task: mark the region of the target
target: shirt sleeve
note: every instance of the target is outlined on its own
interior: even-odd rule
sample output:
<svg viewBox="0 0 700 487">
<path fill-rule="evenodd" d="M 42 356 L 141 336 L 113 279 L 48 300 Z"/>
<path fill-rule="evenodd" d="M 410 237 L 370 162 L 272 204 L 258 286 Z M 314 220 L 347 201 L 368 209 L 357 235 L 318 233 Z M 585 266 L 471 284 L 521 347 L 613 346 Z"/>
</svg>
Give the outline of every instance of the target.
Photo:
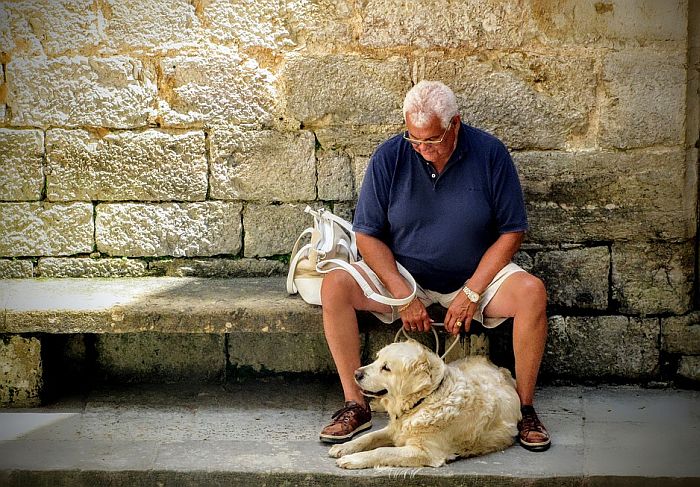
<svg viewBox="0 0 700 487">
<path fill-rule="evenodd" d="M 523 192 L 515 165 L 506 147 L 499 141 L 494 152 L 491 180 L 491 187 L 495 216 L 498 230 L 500 234 L 512 232 L 527 231 L 528 227 L 527 215 Z"/>
<path fill-rule="evenodd" d="M 390 164 L 388 164 L 388 158 L 384 151 L 384 147 L 380 146 L 371 158 L 363 180 L 361 189 L 356 207 L 353 223 L 353 231 L 369 235 L 381 239 L 385 239 L 388 232 L 388 220 L 387 215 L 388 211 L 391 180 Z"/>
</svg>

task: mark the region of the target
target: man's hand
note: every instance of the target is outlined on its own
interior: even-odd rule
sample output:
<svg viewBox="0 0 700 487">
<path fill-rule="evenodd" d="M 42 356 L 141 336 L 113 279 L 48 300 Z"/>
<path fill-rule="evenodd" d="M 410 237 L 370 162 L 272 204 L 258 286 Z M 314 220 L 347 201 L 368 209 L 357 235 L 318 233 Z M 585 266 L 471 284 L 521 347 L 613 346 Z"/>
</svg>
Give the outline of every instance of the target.
<svg viewBox="0 0 700 487">
<path fill-rule="evenodd" d="M 400 314 L 404 329 L 408 331 L 429 331 L 432 321 L 429 316 L 426 309 L 422 303 L 418 298 L 415 298 L 406 309 L 403 310 Z"/>
<path fill-rule="evenodd" d="M 472 319 L 478 307 L 478 303 L 474 303 L 469 300 L 463 292 L 459 292 L 450 305 L 446 314 L 444 324 L 446 331 L 456 336 L 459 332 L 461 327 L 464 327 L 464 331 L 468 332 L 470 328 Z"/>
</svg>

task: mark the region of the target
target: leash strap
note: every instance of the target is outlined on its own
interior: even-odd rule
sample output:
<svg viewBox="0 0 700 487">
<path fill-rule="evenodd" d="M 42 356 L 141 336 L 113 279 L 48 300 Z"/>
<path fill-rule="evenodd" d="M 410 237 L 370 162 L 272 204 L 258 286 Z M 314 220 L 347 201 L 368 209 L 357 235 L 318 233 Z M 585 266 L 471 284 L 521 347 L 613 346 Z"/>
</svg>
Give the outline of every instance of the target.
<svg viewBox="0 0 700 487">
<path fill-rule="evenodd" d="M 431 323 L 431 330 L 433 333 L 435 340 L 435 353 L 439 355 L 439 341 L 437 332 L 434 327 L 436 326 L 440 326 L 444 327 L 444 323 Z M 445 358 L 454 347 L 459 340 L 459 336 L 455 336 L 453 341 L 451 345 L 445 350 L 444 354 L 439 357 L 445 362 Z M 397 342 L 402 332 L 406 339 L 410 339 L 406 331 L 402 325 L 395 335 L 394 342 Z"/>
</svg>

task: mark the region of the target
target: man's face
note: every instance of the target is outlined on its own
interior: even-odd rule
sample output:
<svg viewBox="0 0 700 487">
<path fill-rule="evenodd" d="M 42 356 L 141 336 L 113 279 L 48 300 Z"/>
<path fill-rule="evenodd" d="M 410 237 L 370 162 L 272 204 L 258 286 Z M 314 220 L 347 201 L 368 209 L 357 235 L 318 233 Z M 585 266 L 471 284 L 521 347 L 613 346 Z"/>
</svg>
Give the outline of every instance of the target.
<svg viewBox="0 0 700 487">
<path fill-rule="evenodd" d="M 434 115 L 425 127 L 420 128 L 414 125 L 409 114 L 406 121 L 408 136 L 412 139 L 430 141 L 439 141 L 442 137 L 442 142 L 435 144 L 430 144 L 422 143 L 420 144 L 412 143 L 412 147 L 426 160 L 438 165 L 443 165 L 447 163 L 455 147 L 456 135 L 459 129 L 460 123 L 460 118 L 458 115 L 452 118 L 452 123 L 446 130 L 442 126 L 438 117 Z"/>
</svg>

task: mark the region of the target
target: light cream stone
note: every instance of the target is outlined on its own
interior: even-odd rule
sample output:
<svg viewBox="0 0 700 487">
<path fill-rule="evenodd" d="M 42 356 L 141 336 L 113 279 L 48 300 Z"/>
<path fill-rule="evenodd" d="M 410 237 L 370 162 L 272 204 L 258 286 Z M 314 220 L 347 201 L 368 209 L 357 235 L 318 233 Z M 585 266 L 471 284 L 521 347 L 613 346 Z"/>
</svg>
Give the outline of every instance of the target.
<svg viewBox="0 0 700 487">
<path fill-rule="evenodd" d="M 221 129 L 217 128 L 212 130 L 210 138 L 211 156 L 211 197 L 221 199 L 272 201 L 287 201 L 314 200 L 316 196 L 315 140 L 311 132 L 303 131 L 296 133 L 263 130 Z"/>
<path fill-rule="evenodd" d="M 0 199 L 8 201 L 39 200 L 44 186 L 44 177 L 42 168 L 44 149 L 44 137 L 42 131 L 32 130 L 17 130 L 0 128 Z"/>
<path fill-rule="evenodd" d="M 549 319 L 549 335 L 542 366 L 542 372 L 554 377 L 604 380 L 614 378 L 633 380 L 653 378 L 658 374 L 659 358 L 658 342 L 659 336 L 659 323 L 657 319 L 633 319 L 621 316 L 571 317 L 554 316 Z"/>
<path fill-rule="evenodd" d="M 164 58 L 159 62 L 159 68 L 162 73 L 163 82 L 159 94 L 159 120 L 166 126 L 195 126 L 224 124 L 269 124 L 277 103 L 274 77 L 270 70 L 260 66 L 255 59 L 247 57 L 231 49 L 220 47 L 205 52 Z"/>
<path fill-rule="evenodd" d="M 127 128 L 144 126 L 151 118 L 157 90 L 154 71 L 139 60 L 122 56 L 103 58 L 76 57 L 42 58 L 14 58 L 7 64 L 7 104 L 11 111 L 11 121 L 13 125 L 53 126 L 74 127 L 87 125 L 100 127 Z"/>
<path fill-rule="evenodd" d="M 160 276 L 185 277 L 228 278 L 259 277 L 281 276 L 287 273 L 288 265 L 283 262 L 275 260 L 242 258 L 234 259 L 210 258 L 212 259 L 177 259 L 159 260 L 149 263 L 149 269 L 152 274 Z"/>
<path fill-rule="evenodd" d="M 132 259 L 102 258 L 40 258 L 38 264 L 38 276 L 48 278 L 79 278 L 134 277 L 141 277 L 149 275 L 147 262 Z"/>
<path fill-rule="evenodd" d="M 315 134 L 320 145 L 325 150 L 335 150 L 342 151 L 353 156 L 370 156 L 379 145 L 390 137 L 404 131 L 403 123 L 391 125 L 333 126 L 314 129 Z"/>
<path fill-rule="evenodd" d="M 612 247 L 612 286 L 613 298 L 619 302 L 620 311 L 624 313 L 647 315 L 664 313 L 683 314 L 692 308 L 695 247 L 693 241 L 679 243 L 664 242 L 656 243 L 633 243 L 615 242 Z"/>
<path fill-rule="evenodd" d="M 258 333 L 236 332 L 231 334 L 228 343 L 229 362 L 237 368 L 249 368 L 257 372 L 294 373 L 329 373 L 335 371 L 334 364 L 324 337 L 322 333 L 270 333 L 264 334 Z"/>
<path fill-rule="evenodd" d="M 101 24 L 105 48 L 115 52 L 140 54 L 145 53 L 151 54 L 197 47 L 201 42 L 201 23 L 195 14 L 195 5 L 187 0 L 107 0 L 102 4 L 103 18 Z"/>
<path fill-rule="evenodd" d="M 535 257 L 534 265 L 531 272 L 544 280 L 547 289 L 549 305 L 587 309 L 604 310 L 608 308 L 608 284 L 610 269 L 610 250 L 606 247 L 593 247 L 589 248 L 560 251 L 538 252 Z"/>
<path fill-rule="evenodd" d="M 83 200 L 115 201 L 122 200 L 159 201 L 172 200 L 191 201 L 204 200 L 206 196 L 208 165 L 205 153 L 205 137 L 203 131 L 172 132 L 156 130 L 148 130 L 141 132 L 114 132 L 101 136 L 82 130 L 47 130 L 47 156 L 50 172 L 47 177 L 47 199 L 60 201 Z"/>
<path fill-rule="evenodd" d="M 0 259 L 0 279 L 30 278 L 33 277 L 34 270 L 32 262 L 27 260 L 16 260 Z"/>
<path fill-rule="evenodd" d="M 401 124 L 403 119 L 402 112 L 403 97 L 410 87 L 409 68 L 406 59 L 396 56 L 383 60 L 376 60 L 354 55 L 303 56 L 297 55 L 288 57 L 282 76 L 285 80 L 287 107 L 289 115 L 309 126 L 364 124 Z"/>
<path fill-rule="evenodd" d="M 496 0 L 489 0 L 474 2 L 455 2 L 448 0 L 409 0 L 405 2 L 397 2 L 393 0 L 370 0 L 363 3 L 361 32 L 359 42 L 363 45 L 375 48 L 389 48 L 397 46 L 409 46 L 423 48 L 443 47 L 450 48 L 506 48 L 511 49 L 519 46 L 534 35 L 530 11 L 524 2 L 503 2 Z"/>
<path fill-rule="evenodd" d="M 362 185 L 368 166 L 371 158 L 358 156 L 358 157 L 353 158 L 354 185 L 355 191 L 355 198 L 359 197 Z"/>
<path fill-rule="evenodd" d="M 352 0 L 285 0 L 285 25 L 295 43 L 312 51 L 318 48 L 327 49 L 329 45 L 335 45 L 345 49 L 349 45 L 354 42 L 354 26 L 361 12 L 356 8 L 357 3 Z"/>
<path fill-rule="evenodd" d="M 243 223 L 245 231 L 244 244 L 244 256 L 249 257 L 263 257 L 290 253 L 295 242 L 305 228 L 313 226 L 314 222 L 312 216 L 304 212 L 305 204 L 262 205 L 248 204 L 243 213 Z"/>
<path fill-rule="evenodd" d="M 68 255 L 91 252 L 93 248 L 93 206 L 89 203 L 74 203 L 66 204 L 38 203 L 0 203 L 0 256 L 16 257 L 23 256 L 49 256 Z"/>
<path fill-rule="evenodd" d="M 96 4 L 91 0 L 23 0 L 0 3 L 0 44 L 5 52 L 11 52 L 16 56 L 37 56 L 44 55 L 52 57 L 89 50 L 101 41 L 100 23 L 101 15 Z"/>
<path fill-rule="evenodd" d="M 606 94 L 600 117 L 600 144 L 605 147 L 611 147 L 625 149 L 658 145 L 682 145 L 685 137 L 684 125 L 686 106 L 686 65 L 685 51 L 681 50 L 669 52 L 648 48 L 609 53 L 605 58 L 603 66 L 603 88 Z"/>
<path fill-rule="evenodd" d="M 37 338 L 27 338 L 19 336 L 8 336 L 0 339 L 0 407 L 31 407 L 40 405 L 40 394 L 43 383 L 43 369 L 41 357 L 41 344 Z"/>
<path fill-rule="evenodd" d="M 662 349 L 667 352 L 691 355 L 700 355 L 700 312 L 694 312 L 683 316 L 672 316 L 661 319 L 662 335 Z"/>
<path fill-rule="evenodd" d="M 321 200 L 332 200 L 341 201 L 353 199 L 353 190 L 354 176 L 350 158 L 346 155 L 332 152 L 325 152 L 320 155 L 318 159 L 318 198 Z"/>
<path fill-rule="evenodd" d="M 96 209 L 96 241 L 98 250 L 112 256 L 136 257 L 141 256 L 209 256 L 219 254 L 237 254 L 241 247 L 241 204 L 232 203 L 208 201 L 199 203 L 163 203 L 159 204 L 115 203 L 99 204 Z"/>
<path fill-rule="evenodd" d="M 414 66 L 416 79 L 443 79 L 456 94 L 463 120 L 467 123 L 492 133 L 501 139 L 509 148 L 565 148 L 570 141 L 575 141 L 585 135 L 589 128 L 589 116 L 595 105 L 596 77 L 592 58 L 567 56 L 554 54 L 515 53 L 499 55 L 493 59 L 484 60 L 482 56 L 470 56 L 463 59 L 443 59 L 430 56 L 417 59 Z"/>
</svg>

